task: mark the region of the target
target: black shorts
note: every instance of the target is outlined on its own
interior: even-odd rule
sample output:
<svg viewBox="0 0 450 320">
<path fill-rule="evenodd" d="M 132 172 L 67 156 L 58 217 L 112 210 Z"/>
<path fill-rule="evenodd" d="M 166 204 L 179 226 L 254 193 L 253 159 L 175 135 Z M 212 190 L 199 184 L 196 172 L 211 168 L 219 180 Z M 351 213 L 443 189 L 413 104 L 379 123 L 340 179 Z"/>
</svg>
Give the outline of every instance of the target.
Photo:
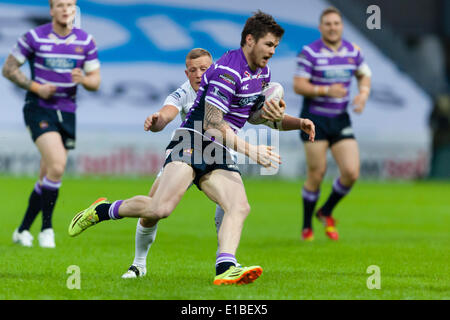
<svg viewBox="0 0 450 320">
<path fill-rule="evenodd" d="M 309 119 L 314 122 L 315 128 L 315 141 L 320 140 L 328 140 L 330 145 L 330 146 L 339 141 L 345 139 L 355 139 L 355 138 L 351 124 L 350 116 L 345 112 L 335 117 L 329 117 L 317 115 L 312 113 L 308 112 L 307 108 L 303 108 L 300 117 Z M 309 141 L 309 136 L 305 132 L 301 131 L 300 132 L 301 139 L 305 142 Z"/>
<path fill-rule="evenodd" d="M 186 130 L 177 130 L 172 140 L 166 148 L 166 158 L 163 168 L 169 163 L 175 161 L 179 161 L 187 163 L 194 169 L 195 175 L 193 182 L 200 191 L 200 179 L 205 175 L 215 170 L 219 169 L 240 173 L 239 169 L 231 154 L 223 147 L 209 140 L 208 141 L 204 141 L 201 135 L 192 131 Z"/>
<path fill-rule="evenodd" d="M 41 135 L 47 132 L 57 131 L 61 135 L 64 146 L 67 150 L 75 148 L 76 136 L 75 132 L 76 128 L 76 118 L 74 113 L 67 112 L 45 108 L 39 106 L 33 103 L 28 103 L 23 107 L 23 112 L 25 123 L 29 131 L 30 131 L 33 142 Z"/>
</svg>

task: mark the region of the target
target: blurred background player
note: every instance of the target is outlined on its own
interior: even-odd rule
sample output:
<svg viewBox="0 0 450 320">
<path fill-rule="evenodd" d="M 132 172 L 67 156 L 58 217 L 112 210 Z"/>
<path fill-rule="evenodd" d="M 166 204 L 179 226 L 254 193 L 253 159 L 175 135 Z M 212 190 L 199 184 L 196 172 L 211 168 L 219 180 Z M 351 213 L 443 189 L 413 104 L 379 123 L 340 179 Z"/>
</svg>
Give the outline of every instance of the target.
<svg viewBox="0 0 450 320">
<path fill-rule="evenodd" d="M 354 136 L 347 108 L 349 101 L 349 92 L 352 76 L 356 76 L 358 83 L 359 92 L 351 103 L 355 106 L 354 112 L 359 113 L 363 111 L 370 92 L 371 78 L 371 71 L 364 61 L 359 47 L 347 41 L 342 38 L 343 26 L 341 13 L 335 7 L 329 7 L 321 13 L 319 29 L 321 34 L 321 39 L 303 47 L 298 57 L 298 66 L 294 79 L 294 91 L 304 96 L 304 100 L 301 117 L 306 117 L 312 120 L 316 127 L 316 143 L 309 143 L 306 134 L 300 133 L 304 144 L 307 166 L 307 176 L 302 191 L 304 214 L 302 240 L 313 240 L 312 217 L 320 192 L 320 186 L 326 172 L 327 162 L 327 151 L 329 147 L 339 169 L 340 177 L 334 180 L 332 191 L 324 205 L 317 211 L 316 216 L 325 226 L 326 235 L 333 240 L 338 240 L 338 234 L 335 220 L 332 216 L 332 211 L 340 200 L 348 194 L 359 176 L 360 164 L 358 146 Z"/>
<path fill-rule="evenodd" d="M 29 230 L 37 214 L 42 210 L 42 227 L 39 236 L 40 247 L 55 248 L 54 232 L 52 225 L 52 217 L 67 160 L 67 152 L 75 147 L 75 126 L 76 94 L 78 84 L 82 84 L 84 88 L 90 91 L 98 90 L 100 83 L 99 61 L 97 55 L 97 48 L 92 36 L 80 29 L 73 27 L 76 9 L 76 0 L 50 0 L 50 14 L 53 22 L 34 28 L 19 38 L 17 43 L 5 62 L 3 68 L 3 75 L 15 84 L 27 91 L 23 112 L 25 123 L 41 155 L 41 159 L 39 177 L 29 198 L 28 206 L 21 224 L 13 233 L 13 241 L 23 246 L 32 247 L 33 237 Z M 30 79 L 21 72 L 20 68 L 28 59 L 32 75 Z"/>
<path fill-rule="evenodd" d="M 208 69 L 213 62 L 211 54 L 207 50 L 200 48 L 195 48 L 190 51 L 186 57 L 186 68 L 185 73 L 188 79 L 176 90 L 167 97 L 161 109 L 147 118 L 144 125 L 146 131 L 158 132 L 163 130 L 179 113 L 182 121 L 184 121 L 197 96 L 203 73 Z M 156 237 L 157 225 L 154 221 L 143 218 L 140 218 L 136 227 L 135 246 L 135 256 L 132 264 L 122 278 L 134 278 L 143 276 L 147 273 L 146 266 L 147 258 L 149 250 Z M 284 110 L 278 110 L 274 104 L 268 104 L 263 107 L 265 112 L 270 116 L 262 115 L 267 119 L 278 119 L 282 116 L 281 125 L 276 126 L 278 130 L 299 130 L 303 129 L 308 131 L 311 140 L 314 140 L 314 124 L 307 119 L 301 119 L 284 114 Z M 223 219 L 224 210 L 217 204 L 215 214 L 215 222 L 217 235 Z M 162 173 L 161 169 L 149 193 L 149 198 L 153 196 L 159 184 L 159 178 Z M 265 124 L 272 127 L 269 120 Z M 234 156 L 236 152 L 231 152 Z"/>
</svg>

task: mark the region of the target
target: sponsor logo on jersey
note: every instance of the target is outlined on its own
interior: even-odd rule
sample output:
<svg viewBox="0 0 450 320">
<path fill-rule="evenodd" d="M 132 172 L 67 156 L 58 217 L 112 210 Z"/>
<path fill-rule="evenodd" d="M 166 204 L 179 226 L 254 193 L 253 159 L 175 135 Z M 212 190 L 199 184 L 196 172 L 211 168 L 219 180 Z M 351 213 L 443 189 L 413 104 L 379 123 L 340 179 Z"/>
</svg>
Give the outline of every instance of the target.
<svg viewBox="0 0 450 320">
<path fill-rule="evenodd" d="M 226 73 L 219 75 L 219 79 L 220 78 L 226 82 L 231 84 L 234 85 L 236 84 L 234 78 L 230 75 Z"/>
<path fill-rule="evenodd" d="M 239 104 L 240 106 L 244 106 L 255 102 L 255 101 L 258 97 L 260 95 L 256 95 L 249 97 L 245 97 L 239 100 Z"/>
<path fill-rule="evenodd" d="M 345 81 L 349 80 L 351 78 L 352 74 L 350 70 L 340 69 L 335 69 L 333 70 L 325 70 L 324 73 L 324 77 L 330 79 L 336 79 L 340 80 Z"/>
<path fill-rule="evenodd" d="M 212 94 L 213 94 L 218 97 L 223 101 L 226 103 L 230 102 L 228 101 L 228 97 L 220 91 L 218 87 L 214 87 Z"/>
<path fill-rule="evenodd" d="M 56 69 L 54 68 L 61 69 L 72 69 L 76 67 L 76 61 L 75 59 L 63 58 L 45 58 L 44 61 L 44 65 L 49 68 Z"/>
<path fill-rule="evenodd" d="M 242 86 L 241 89 L 244 90 L 248 90 L 249 88 L 249 84 L 245 84 L 247 85 Z"/>
</svg>

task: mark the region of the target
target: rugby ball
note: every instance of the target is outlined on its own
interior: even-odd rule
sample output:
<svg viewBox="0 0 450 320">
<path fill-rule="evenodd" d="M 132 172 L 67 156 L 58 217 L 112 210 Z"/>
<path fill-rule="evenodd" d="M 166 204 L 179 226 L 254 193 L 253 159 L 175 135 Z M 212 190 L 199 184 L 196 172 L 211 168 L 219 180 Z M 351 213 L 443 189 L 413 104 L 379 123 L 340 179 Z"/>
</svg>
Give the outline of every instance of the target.
<svg viewBox="0 0 450 320">
<path fill-rule="evenodd" d="M 276 101 L 280 101 L 284 96 L 284 89 L 279 82 L 270 82 L 262 91 L 261 95 L 264 97 L 264 101 L 269 101 L 273 99 Z M 248 121 L 253 124 L 262 124 L 268 120 L 260 117 L 263 113 L 262 107 L 264 106 L 264 102 L 257 104 L 255 102 L 255 110 L 252 111 L 249 116 Z"/>
</svg>

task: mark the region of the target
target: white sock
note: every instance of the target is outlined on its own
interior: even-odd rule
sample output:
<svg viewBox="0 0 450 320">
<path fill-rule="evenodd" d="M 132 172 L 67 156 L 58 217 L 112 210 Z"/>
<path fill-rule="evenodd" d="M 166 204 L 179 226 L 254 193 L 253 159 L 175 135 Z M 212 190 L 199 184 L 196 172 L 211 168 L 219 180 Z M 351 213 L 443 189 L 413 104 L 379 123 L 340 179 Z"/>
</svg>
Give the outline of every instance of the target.
<svg viewBox="0 0 450 320">
<path fill-rule="evenodd" d="M 146 262 L 148 253 L 151 246 L 155 239 L 157 231 L 157 223 L 155 226 L 148 228 L 144 227 L 140 224 L 140 220 L 139 218 L 136 229 L 135 244 L 135 256 L 133 264 L 142 268 L 146 268 Z"/>
<path fill-rule="evenodd" d="M 217 236 L 218 236 L 219 230 L 222 223 L 222 222 L 224 215 L 224 210 L 220 207 L 222 206 L 217 205 L 216 207 L 215 216 L 215 223 Z M 218 244 L 217 255 L 219 254 L 219 242 Z M 218 237 L 217 238 L 218 240 Z"/>
</svg>

